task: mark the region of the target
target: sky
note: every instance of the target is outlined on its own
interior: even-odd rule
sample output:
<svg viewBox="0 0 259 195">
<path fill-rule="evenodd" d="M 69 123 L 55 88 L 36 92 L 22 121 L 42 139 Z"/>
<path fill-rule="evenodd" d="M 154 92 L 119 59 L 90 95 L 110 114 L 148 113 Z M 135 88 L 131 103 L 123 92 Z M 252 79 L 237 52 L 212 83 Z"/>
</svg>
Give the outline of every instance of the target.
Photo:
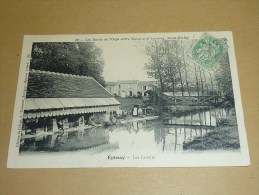
<svg viewBox="0 0 259 195">
<path fill-rule="evenodd" d="M 145 64 L 149 61 L 144 51 L 144 45 L 136 41 L 110 41 L 104 42 L 95 42 L 96 45 L 101 48 L 103 52 L 103 56 L 105 63 L 103 74 L 105 81 L 130 80 L 155 80 L 148 77 L 144 68 Z"/>
</svg>

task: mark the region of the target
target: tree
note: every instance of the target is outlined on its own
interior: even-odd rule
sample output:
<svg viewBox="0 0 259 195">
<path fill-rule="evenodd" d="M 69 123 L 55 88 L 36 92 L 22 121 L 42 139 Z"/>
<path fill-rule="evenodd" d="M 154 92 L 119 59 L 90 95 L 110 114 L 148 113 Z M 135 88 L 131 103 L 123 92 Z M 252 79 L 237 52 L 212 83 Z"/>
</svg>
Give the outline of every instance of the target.
<svg viewBox="0 0 259 195">
<path fill-rule="evenodd" d="M 180 79 L 181 88 L 182 96 L 184 96 L 184 90 L 183 86 L 184 88 L 183 83 L 182 70 L 181 68 L 183 67 L 180 59 L 179 56 L 180 51 L 178 50 L 180 50 L 180 46 L 178 45 L 178 41 L 173 42 L 175 43 L 174 45 L 176 49 L 176 66 L 178 69 L 178 71 Z"/>
<path fill-rule="evenodd" d="M 146 48 L 146 52 L 150 59 L 149 63 L 146 66 L 147 74 L 151 77 L 158 80 L 161 88 L 162 93 L 163 92 L 172 90 L 174 97 L 178 86 L 180 86 L 182 96 L 184 96 L 184 82 L 188 90 L 188 94 L 190 95 L 187 69 L 187 65 L 185 62 L 185 52 L 181 42 L 177 40 L 162 40 L 156 41 L 156 40 L 149 43 Z"/>
<path fill-rule="evenodd" d="M 91 76 L 101 84 L 104 86 L 105 82 L 102 75 L 104 63 L 102 56 L 102 50 L 93 43 L 89 42 L 77 42 L 79 43 L 71 42 L 45 42 L 41 43 L 33 43 L 32 49 L 30 67 L 32 69 L 71 74 L 86 76 Z"/>
<path fill-rule="evenodd" d="M 150 60 L 148 64 L 145 65 L 145 67 L 147 71 L 148 76 L 157 79 L 160 85 L 161 91 L 165 91 L 166 90 L 165 79 L 164 81 L 165 73 L 165 67 L 164 58 L 163 47 L 163 43 L 161 42 L 153 41 L 155 42 L 150 42 L 150 43 L 146 48 L 146 54 L 150 56 Z"/>
<path fill-rule="evenodd" d="M 168 78 L 169 82 L 170 84 L 171 82 L 172 93 L 173 91 L 173 95 L 175 98 L 175 92 L 177 72 L 175 64 L 176 64 L 176 62 L 174 58 L 170 52 L 170 43 L 169 41 L 165 41 L 166 53 L 165 51 L 167 58 L 167 62 L 165 68 L 167 71 L 166 78 Z"/>
<path fill-rule="evenodd" d="M 234 104 L 234 97 L 232 85 L 231 71 L 230 68 L 228 52 L 225 52 L 225 53 L 221 58 L 218 63 L 218 67 L 215 70 L 215 79 L 219 88 L 220 88 L 222 95 L 224 95 L 230 103 Z"/>
<path fill-rule="evenodd" d="M 221 57 L 212 69 L 208 70 L 192 61 L 187 59 L 187 51 L 192 47 L 191 40 L 163 40 L 159 40 L 151 41 L 147 44 L 146 48 L 146 52 L 149 57 L 150 61 L 146 65 L 147 74 L 158 81 L 159 85 L 156 90 L 161 96 L 161 92 L 172 92 L 173 97 L 177 96 L 176 92 L 180 90 L 183 97 L 184 95 L 184 89 L 187 89 L 188 95 L 191 96 L 195 90 L 198 96 L 216 95 L 216 94 L 225 96 L 226 100 L 232 105 L 234 101 L 231 75 L 228 52 L 224 52 L 223 56 Z"/>
</svg>

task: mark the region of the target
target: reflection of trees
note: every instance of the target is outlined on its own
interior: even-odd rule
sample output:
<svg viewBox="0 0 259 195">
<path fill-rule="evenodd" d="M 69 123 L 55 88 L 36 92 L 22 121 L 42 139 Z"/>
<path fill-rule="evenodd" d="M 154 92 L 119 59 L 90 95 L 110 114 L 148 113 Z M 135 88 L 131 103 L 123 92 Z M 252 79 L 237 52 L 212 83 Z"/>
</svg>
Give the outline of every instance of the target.
<svg viewBox="0 0 259 195">
<path fill-rule="evenodd" d="M 174 124 L 168 125 L 163 125 L 159 124 L 154 127 L 154 135 L 157 145 L 161 145 L 162 151 L 177 151 L 182 150 L 183 144 L 185 142 L 190 141 L 197 137 L 202 136 L 203 136 L 209 132 L 213 131 L 214 127 L 211 122 L 212 116 L 212 111 L 208 111 L 206 112 L 199 112 L 190 116 L 186 116 L 178 118 L 173 119 Z M 222 109 L 218 109 L 217 113 L 222 113 Z M 214 125 L 216 124 L 215 119 L 214 117 Z M 197 123 L 193 122 L 195 121 L 199 122 Z"/>
<path fill-rule="evenodd" d="M 86 129 L 88 130 L 70 132 L 56 133 L 52 135 L 42 136 L 43 137 L 38 136 L 34 138 L 25 139 L 23 145 L 21 145 L 20 150 L 23 151 L 66 151 L 71 150 L 88 149 L 96 147 L 109 147 L 109 130 L 102 127 L 97 127 L 99 128 Z"/>
</svg>

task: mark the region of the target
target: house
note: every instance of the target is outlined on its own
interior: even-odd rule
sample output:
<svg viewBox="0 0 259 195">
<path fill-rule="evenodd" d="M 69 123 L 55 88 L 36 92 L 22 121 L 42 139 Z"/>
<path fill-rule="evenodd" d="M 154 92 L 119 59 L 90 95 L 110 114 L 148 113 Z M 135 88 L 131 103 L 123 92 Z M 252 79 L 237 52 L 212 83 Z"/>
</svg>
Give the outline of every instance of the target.
<svg viewBox="0 0 259 195">
<path fill-rule="evenodd" d="M 117 95 L 118 91 L 118 86 L 116 84 L 118 83 L 114 82 L 107 82 L 106 85 L 106 89 L 112 94 Z"/>
<path fill-rule="evenodd" d="M 143 97 L 149 96 L 148 95 L 147 91 L 149 90 L 153 90 L 152 89 L 155 84 L 155 81 L 139 81 L 137 85 L 138 91 L 141 95 Z"/>
<path fill-rule="evenodd" d="M 118 91 L 118 95 L 122 97 L 132 97 L 137 96 L 137 86 L 138 80 L 119 80 L 118 82 L 117 80 Z"/>
<path fill-rule="evenodd" d="M 147 92 L 147 91 L 152 89 L 156 82 L 154 81 L 148 81 L 130 80 L 119 80 L 116 82 L 107 82 L 106 85 L 106 89 L 112 94 L 122 97 L 144 97 L 148 95 Z"/>
<path fill-rule="evenodd" d="M 23 131 L 30 131 L 36 134 L 38 131 L 51 132 L 59 131 L 59 129 L 68 129 L 82 127 L 82 128 L 86 126 L 93 115 L 97 118 L 101 118 L 105 121 L 110 120 L 110 115 L 118 109 L 120 104 L 109 92 L 94 79 L 90 77 L 66 74 L 35 70 L 30 70 L 28 79 L 26 97 L 24 103 L 23 126 Z"/>
</svg>

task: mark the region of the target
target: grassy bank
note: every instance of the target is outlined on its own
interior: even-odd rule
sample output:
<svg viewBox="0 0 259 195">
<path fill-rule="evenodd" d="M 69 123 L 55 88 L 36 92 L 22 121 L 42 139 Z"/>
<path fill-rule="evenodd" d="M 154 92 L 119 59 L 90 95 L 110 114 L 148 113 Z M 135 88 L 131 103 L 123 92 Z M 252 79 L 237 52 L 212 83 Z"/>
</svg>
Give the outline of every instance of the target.
<svg viewBox="0 0 259 195">
<path fill-rule="evenodd" d="M 183 149 L 186 150 L 210 150 L 221 149 L 225 150 L 238 149 L 240 148 L 238 132 L 237 126 L 220 126 L 222 127 L 217 127 L 214 131 L 209 133 L 202 137 L 198 137 L 191 141 L 183 144 Z"/>
<path fill-rule="evenodd" d="M 211 109 L 211 106 L 186 106 L 178 105 L 174 105 L 172 106 L 162 107 L 164 108 L 160 109 L 160 112 L 162 116 L 163 117 L 170 116 L 174 116 L 179 117 L 190 114 L 194 113 L 193 114 L 201 111 L 205 111 Z M 159 108 L 155 109 L 158 110 L 159 110 Z"/>
<path fill-rule="evenodd" d="M 121 103 L 120 108 L 120 109 L 125 111 L 132 112 L 134 105 L 137 105 L 144 106 L 143 100 L 139 98 L 122 98 L 116 97 L 117 100 Z"/>
</svg>

